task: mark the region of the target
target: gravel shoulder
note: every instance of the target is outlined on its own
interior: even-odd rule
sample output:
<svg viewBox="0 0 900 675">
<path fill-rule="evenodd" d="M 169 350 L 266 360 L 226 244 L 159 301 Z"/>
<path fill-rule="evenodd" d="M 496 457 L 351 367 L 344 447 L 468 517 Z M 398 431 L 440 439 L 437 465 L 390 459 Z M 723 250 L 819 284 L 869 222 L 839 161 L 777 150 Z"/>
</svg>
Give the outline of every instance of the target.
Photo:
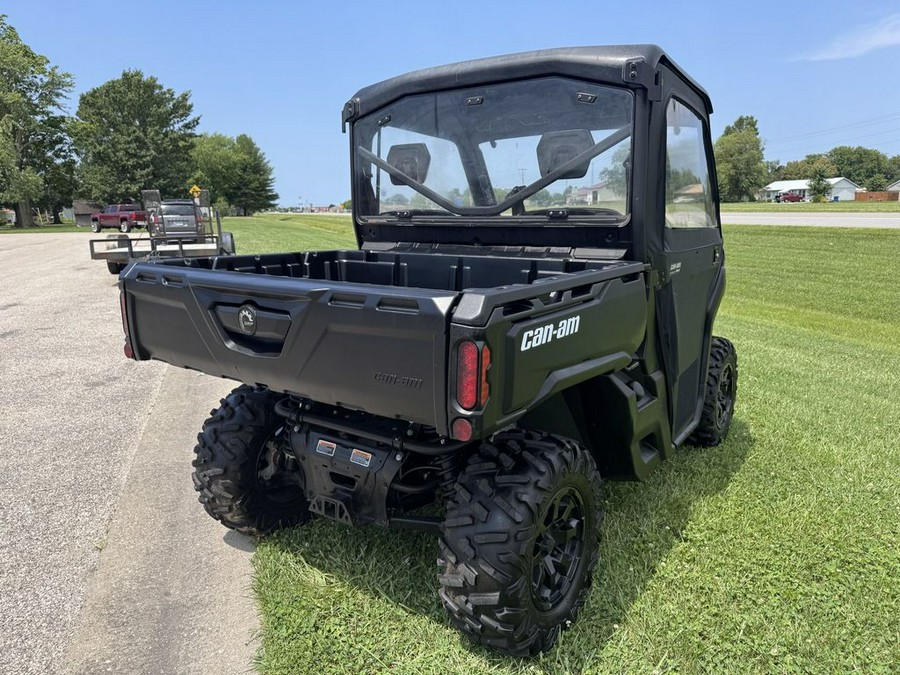
<svg viewBox="0 0 900 675">
<path fill-rule="evenodd" d="M 206 597 L 196 606 L 197 614 L 218 628 L 217 613 L 240 608 L 233 630 L 251 633 L 257 624 L 248 595 L 249 553 L 222 542 L 224 530 L 205 516 L 194 498 L 190 480 L 191 449 L 202 418 L 231 384 L 196 375 L 179 390 L 178 372 L 168 380 L 167 407 L 155 406 L 169 369 L 161 363 L 138 363 L 124 359 L 116 282 L 103 263 L 88 258 L 88 233 L 0 235 L 0 269 L 4 269 L 0 309 L 0 547 L 0 594 L 4 628 L 0 633 L 0 673 L 54 673 L 64 671 L 67 654 L 87 654 L 69 647 L 75 634 L 84 635 L 89 610 L 97 612 L 99 596 L 116 603 L 123 599 L 107 591 L 120 571 L 109 561 L 120 546 L 132 545 L 150 550 L 191 549 L 183 542 L 214 541 L 214 549 L 203 548 L 190 569 L 173 565 L 171 558 L 136 555 L 128 562 L 131 575 L 142 573 L 138 563 L 148 565 L 157 578 L 147 592 L 132 599 L 132 614 L 152 614 L 165 599 L 183 593 L 185 573 L 197 588 L 223 581 L 217 576 L 206 577 L 206 568 L 221 557 L 233 585 L 205 587 Z M 181 653 L 177 668 L 130 669 L 126 672 L 194 672 L 190 664 L 196 640 L 218 647 L 201 624 L 182 635 L 168 634 L 170 652 Z M 254 654 L 248 641 L 233 633 L 223 635 L 222 643 L 240 642 L 244 650 L 233 669 L 221 661 L 218 672 L 243 672 Z M 138 503 L 150 513 L 137 529 L 123 529 L 117 518 Z M 138 628 L 163 633 L 161 626 L 131 627 L 126 620 L 112 631 L 142 641 Z M 98 646 L 118 644 L 99 634 L 86 637 Z M 183 522 L 173 522 L 187 512 L 188 500 L 192 511 Z"/>
</svg>

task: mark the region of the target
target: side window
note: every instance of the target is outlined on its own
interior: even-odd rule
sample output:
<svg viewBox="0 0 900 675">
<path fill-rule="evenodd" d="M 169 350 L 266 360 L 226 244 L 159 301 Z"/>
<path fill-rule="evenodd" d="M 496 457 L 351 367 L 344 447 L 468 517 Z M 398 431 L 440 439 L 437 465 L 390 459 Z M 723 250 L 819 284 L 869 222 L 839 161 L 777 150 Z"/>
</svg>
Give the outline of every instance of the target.
<svg viewBox="0 0 900 675">
<path fill-rule="evenodd" d="M 707 158 L 707 146 L 704 138 L 702 121 L 692 110 L 675 99 L 671 99 L 667 107 L 666 194 L 665 216 L 666 226 L 670 228 L 716 228 L 716 220 L 711 191 Z"/>
</svg>

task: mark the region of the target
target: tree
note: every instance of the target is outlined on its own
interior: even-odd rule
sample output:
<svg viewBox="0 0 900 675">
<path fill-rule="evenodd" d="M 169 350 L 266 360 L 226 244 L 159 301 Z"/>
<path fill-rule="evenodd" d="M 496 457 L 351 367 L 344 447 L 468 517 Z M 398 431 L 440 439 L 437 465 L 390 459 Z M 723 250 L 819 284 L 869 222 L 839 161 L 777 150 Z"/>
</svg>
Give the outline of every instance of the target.
<svg viewBox="0 0 900 675">
<path fill-rule="evenodd" d="M 829 151 L 828 157 L 837 169 L 835 176 L 842 176 L 870 190 L 878 190 L 879 181 L 875 180 L 876 176 L 889 174 L 891 170 L 890 163 L 886 155 L 878 150 L 862 147 L 838 146 Z"/>
<path fill-rule="evenodd" d="M 787 180 L 806 180 L 811 177 L 814 166 L 821 162 L 823 166 L 827 169 L 828 177 L 835 177 L 839 176 L 837 168 L 825 154 L 809 154 L 802 160 L 794 160 L 787 163 L 782 174 L 782 179 Z"/>
<path fill-rule="evenodd" d="M 888 171 L 887 176 L 889 184 L 895 181 L 900 180 L 900 155 L 895 155 L 890 158 L 888 164 Z"/>
<path fill-rule="evenodd" d="M 196 184 L 208 190 L 212 204 L 230 205 L 237 188 L 241 163 L 241 156 L 234 138 L 218 133 L 200 135 L 195 138 L 191 154 L 194 170 L 189 179 L 183 187 L 184 192 L 192 185 Z"/>
<path fill-rule="evenodd" d="M 830 166 L 826 159 L 818 159 L 810 166 L 810 174 L 807 190 L 813 202 L 822 202 L 826 200 L 831 191 L 831 186 L 826 179 L 833 177 L 829 173 Z"/>
<path fill-rule="evenodd" d="M 751 116 L 741 116 L 731 125 L 727 126 L 721 137 L 716 141 L 714 150 L 716 159 L 718 183 L 722 201 L 733 202 L 753 199 L 755 195 L 766 183 L 766 168 L 763 162 L 763 143 L 759 136 L 756 119 Z"/>
<path fill-rule="evenodd" d="M 44 195 L 46 177 L 67 154 L 66 116 L 62 104 L 74 85 L 71 75 L 50 64 L 47 58 L 36 53 L 22 42 L 16 30 L 7 23 L 5 15 L 0 15 L 0 202 L 14 204 L 17 226 L 29 226 L 33 224 L 31 203 Z"/>
<path fill-rule="evenodd" d="M 111 80 L 81 95 L 72 133 L 76 151 L 81 160 L 79 175 L 81 196 L 100 201 L 119 202 L 138 198 L 142 189 L 157 188 L 165 195 L 182 194 L 184 186 L 192 171 L 191 151 L 199 118 L 192 116 L 193 110 L 189 91 L 177 95 L 172 89 L 164 88 L 154 76 L 145 76 L 140 70 L 125 70 L 120 78 Z"/>
<path fill-rule="evenodd" d="M 277 203 L 278 195 L 273 189 L 274 183 L 271 166 L 260 149 L 249 136 L 242 134 L 235 138 L 236 149 L 240 157 L 235 188 L 230 197 L 229 201 L 240 209 L 243 215 L 251 215 L 258 211 L 273 207 Z"/>
<path fill-rule="evenodd" d="M 785 166 L 781 164 L 779 160 L 766 160 L 764 164 L 766 172 L 766 184 L 779 180 L 783 180 L 784 176 Z"/>
</svg>

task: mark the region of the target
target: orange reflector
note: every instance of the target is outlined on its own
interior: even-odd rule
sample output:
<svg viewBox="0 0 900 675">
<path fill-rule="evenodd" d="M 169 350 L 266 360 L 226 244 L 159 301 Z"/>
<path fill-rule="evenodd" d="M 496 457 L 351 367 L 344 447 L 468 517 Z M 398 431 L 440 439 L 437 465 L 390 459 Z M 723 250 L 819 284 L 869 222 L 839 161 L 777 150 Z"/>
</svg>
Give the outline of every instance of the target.
<svg viewBox="0 0 900 675">
<path fill-rule="evenodd" d="M 458 418 L 452 423 L 451 430 L 451 434 L 454 439 L 465 442 L 471 440 L 473 435 L 473 429 L 471 423 L 467 420 L 462 418 Z"/>
<path fill-rule="evenodd" d="M 481 370 L 481 383 L 479 399 L 479 406 L 483 407 L 488 400 L 490 391 L 487 379 L 487 372 L 491 365 L 491 353 L 490 348 L 485 344 L 482 349 Z"/>
<path fill-rule="evenodd" d="M 470 410 L 475 407 L 477 399 L 478 373 L 478 349 L 474 342 L 464 341 L 459 344 L 457 366 L 457 401 L 463 409 Z"/>
</svg>

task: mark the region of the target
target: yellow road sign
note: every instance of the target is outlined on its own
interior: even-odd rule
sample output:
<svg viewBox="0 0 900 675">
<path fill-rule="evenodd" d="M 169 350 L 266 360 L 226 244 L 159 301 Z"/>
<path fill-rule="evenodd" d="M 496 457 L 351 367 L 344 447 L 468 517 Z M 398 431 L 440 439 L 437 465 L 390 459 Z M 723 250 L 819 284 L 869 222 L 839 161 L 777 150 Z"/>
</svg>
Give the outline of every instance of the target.
<svg viewBox="0 0 900 675">
<path fill-rule="evenodd" d="M 195 199 L 198 198 L 201 193 L 201 189 L 198 185 L 194 184 L 189 190 L 189 192 Z"/>
</svg>

